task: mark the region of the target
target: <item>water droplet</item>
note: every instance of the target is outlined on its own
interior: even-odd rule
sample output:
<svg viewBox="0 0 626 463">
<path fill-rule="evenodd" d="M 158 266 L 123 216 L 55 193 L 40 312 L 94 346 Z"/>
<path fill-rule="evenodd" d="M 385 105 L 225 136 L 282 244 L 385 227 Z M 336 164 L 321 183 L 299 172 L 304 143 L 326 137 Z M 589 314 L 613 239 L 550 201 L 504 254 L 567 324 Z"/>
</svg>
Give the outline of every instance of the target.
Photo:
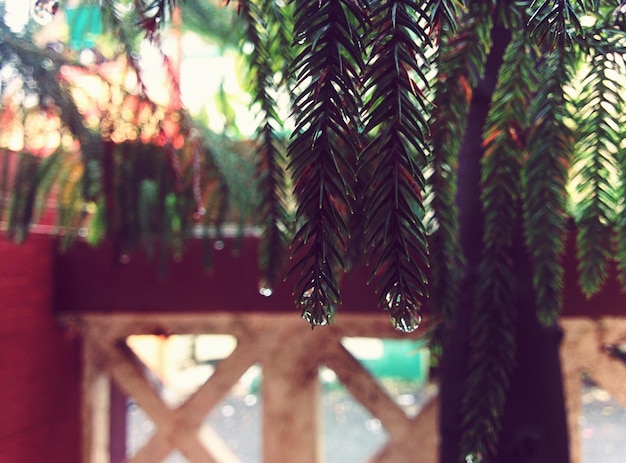
<svg viewBox="0 0 626 463">
<path fill-rule="evenodd" d="M 213 244 L 214 249 L 219 251 L 224 249 L 225 246 L 223 241 L 219 240 L 217 240 L 216 242 L 215 240 L 214 246 Z"/>
<path fill-rule="evenodd" d="M 206 210 L 204 207 L 200 207 L 193 213 L 193 217 L 195 220 L 199 220 L 203 218 L 206 214 Z"/>
<path fill-rule="evenodd" d="M 96 62 L 97 56 L 95 52 L 93 50 L 89 49 L 85 49 L 80 51 L 79 58 L 78 58 L 80 63 L 84 65 L 88 65 L 93 64 Z"/>
<path fill-rule="evenodd" d="M 46 25 L 53 21 L 55 16 L 58 9 L 59 4 L 58 0 L 36 0 L 32 8 L 31 13 L 33 19 L 38 23 L 42 25 Z"/>
<path fill-rule="evenodd" d="M 403 393 L 403 394 L 398 395 L 395 400 L 397 404 L 398 404 L 405 407 L 415 404 L 416 400 L 416 397 L 412 394 L 407 393 Z"/>
<path fill-rule="evenodd" d="M 224 405 L 221 410 L 222 416 L 226 417 L 230 417 L 234 416 L 236 411 L 234 407 L 231 405 Z"/>
<path fill-rule="evenodd" d="M 419 304 L 409 299 L 407 299 L 405 295 L 395 291 L 387 294 L 386 299 L 392 323 L 396 330 L 406 333 L 411 333 L 418 329 L 422 321 L 422 316 L 419 308 Z"/>
<path fill-rule="evenodd" d="M 323 287 L 315 284 L 303 292 L 299 302 L 302 309 L 302 316 L 312 327 L 328 325 L 334 315 L 334 306 L 331 304 Z"/>
<path fill-rule="evenodd" d="M 252 394 L 248 394 L 244 397 L 244 401 L 245 405 L 250 406 L 250 407 L 256 405 L 258 401 L 258 399 L 256 395 Z"/>
<path fill-rule="evenodd" d="M 411 333 L 418 329 L 420 325 L 422 320 L 422 316 L 409 311 L 405 311 L 401 316 L 397 317 L 392 317 L 392 323 L 395 329 L 402 332 L 407 333 Z"/>
<path fill-rule="evenodd" d="M 273 291 L 269 284 L 264 280 L 260 280 L 258 288 L 259 288 L 259 294 L 260 294 L 265 297 L 270 297 L 273 293 Z"/>
<path fill-rule="evenodd" d="M 119 258 L 119 262 L 122 264 L 128 264 L 130 261 L 130 256 L 126 254 L 122 254 Z"/>
<path fill-rule="evenodd" d="M 245 41 L 242 46 L 241 49 L 242 52 L 246 55 L 250 55 L 254 52 L 255 48 L 255 46 L 252 42 L 248 41 Z"/>
<path fill-rule="evenodd" d="M 41 63 L 41 67 L 45 70 L 49 71 L 54 69 L 54 62 L 49 58 L 44 58 Z"/>
<path fill-rule="evenodd" d="M 481 463 L 483 459 L 480 453 L 475 453 L 477 454 L 470 454 L 466 455 L 465 459 L 466 463 Z"/>
<path fill-rule="evenodd" d="M 381 421 L 378 419 L 374 418 L 372 419 L 368 419 L 365 424 L 366 429 L 372 433 L 374 434 L 378 434 L 382 433 L 383 430 Z"/>
</svg>

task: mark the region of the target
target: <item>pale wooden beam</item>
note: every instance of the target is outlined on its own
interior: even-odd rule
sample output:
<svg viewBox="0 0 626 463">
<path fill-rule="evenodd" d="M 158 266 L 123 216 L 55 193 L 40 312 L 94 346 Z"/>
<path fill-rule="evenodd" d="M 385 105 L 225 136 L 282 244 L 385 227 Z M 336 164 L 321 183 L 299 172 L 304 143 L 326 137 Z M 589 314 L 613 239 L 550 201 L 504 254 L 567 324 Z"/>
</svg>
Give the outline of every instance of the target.
<svg viewBox="0 0 626 463">
<path fill-rule="evenodd" d="M 87 336 L 83 342 L 82 406 L 82 449 L 83 461 L 91 463 L 110 463 L 109 442 L 109 421 L 110 417 L 109 406 L 109 377 L 103 372 L 101 355 L 91 337 Z"/>
<path fill-rule="evenodd" d="M 262 379 L 263 423 L 263 462 L 321 463 L 321 445 L 319 437 L 321 432 L 321 415 L 319 407 L 320 387 L 318 375 L 318 362 L 315 356 L 315 347 L 310 330 L 301 330 L 290 323 L 285 325 L 279 326 L 259 337 L 258 349 L 263 352 L 262 361 L 263 370 Z"/>
</svg>

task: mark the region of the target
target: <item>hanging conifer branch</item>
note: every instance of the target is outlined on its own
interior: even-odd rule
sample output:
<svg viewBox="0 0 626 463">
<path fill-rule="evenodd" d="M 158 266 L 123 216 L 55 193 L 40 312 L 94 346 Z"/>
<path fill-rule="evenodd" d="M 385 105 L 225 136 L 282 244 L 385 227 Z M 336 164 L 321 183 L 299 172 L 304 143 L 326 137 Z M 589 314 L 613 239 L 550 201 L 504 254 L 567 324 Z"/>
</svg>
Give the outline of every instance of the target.
<svg viewBox="0 0 626 463">
<path fill-rule="evenodd" d="M 103 0 L 101 7 L 106 32 L 113 34 L 120 43 L 124 52 L 129 66 L 136 75 L 139 92 L 142 97 L 148 97 L 148 87 L 143 74 L 139 60 L 141 56 L 137 49 L 138 44 L 143 35 L 150 40 L 156 50 L 160 51 L 167 80 L 165 84 L 169 87 L 170 107 L 179 109 L 182 105 L 179 77 L 172 60 L 162 51 L 160 31 L 165 25 L 177 4 L 177 0 L 155 0 L 148 4 L 140 0 L 135 1 L 135 8 L 130 9 L 122 8 L 113 0 Z"/>
<path fill-rule="evenodd" d="M 284 144 L 280 134 L 283 124 L 278 114 L 276 103 L 280 82 L 276 82 L 276 76 L 284 72 L 286 65 L 290 60 L 290 47 L 284 47 L 284 33 L 286 20 L 281 9 L 275 9 L 275 0 L 245 0 L 240 3 L 240 13 L 246 24 L 246 39 L 254 46 L 249 58 L 251 73 L 250 87 L 253 100 L 260 105 L 260 122 L 257 134 L 257 173 L 261 197 L 258 202 L 260 211 L 259 220 L 263 229 L 260 253 L 260 262 L 265 281 L 261 283 L 262 290 L 269 291 L 283 278 L 283 256 L 288 242 L 287 207 L 285 201 L 287 196 L 284 169 Z"/>
<path fill-rule="evenodd" d="M 136 23 L 142 24 L 137 14 L 139 14 L 136 9 L 123 9 L 118 6 L 114 0 L 103 0 L 101 5 L 102 19 L 104 27 L 106 32 L 112 34 L 119 42 L 123 50 L 126 55 L 129 66 L 133 69 L 137 77 L 140 91 L 142 95 L 146 95 L 146 86 L 142 78 L 140 67 L 138 61 L 140 55 L 136 52 L 137 40 L 138 36 L 142 29 L 136 27 Z"/>
<path fill-rule="evenodd" d="M 461 0 L 430 0 L 429 5 L 425 8 L 430 10 L 429 19 L 430 17 L 430 37 L 432 42 L 437 46 L 442 33 L 447 34 L 452 34 L 456 32 L 458 20 L 462 17 L 462 11 L 465 3 Z"/>
<path fill-rule="evenodd" d="M 479 456 L 487 461 L 494 455 L 499 436 L 506 395 L 515 358 L 515 322 L 517 299 L 515 292 L 516 271 L 513 258 L 514 244 L 520 223 L 521 189 L 520 174 L 524 150 L 522 135 L 527 128 L 529 108 L 535 83 L 534 68 L 536 64 L 536 52 L 528 43 L 523 30 L 515 35 L 506 50 L 483 133 L 482 184 L 482 198 L 484 217 L 483 245 L 479 272 L 481 276 L 477 288 L 477 302 L 470 336 L 472 340 L 468 378 L 463 403 L 464 430 L 463 456 L 470 455 Z"/>
<path fill-rule="evenodd" d="M 166 21 L 172 17 L 174 9 L 178 6 L 178 0 L 134 0 L 135 9 L 138 15 L 138 24 L 146 33 L 147 38 L 153 40 L 157 39 L 160 29 L 165 25 Z"/>
<path fill-rule="evenodd" d="M 570 0 L 534 0 L 530 6 L 532 15 L 528 21 L 528 24 L 533 26 L 533 34 L 537 37 L 539 42 L 543 42 L 547 36 L 551 41 L 553 49 L 558 48 L 563 49 L 567 46 L 572 43 L 574 33 L 582 34 L 583 30 L 578 15 L 579 13 Z M 577 4 L 584 10 L 583 4 L 581 0 L 577 0 Z"/>
<path fill-rule="evenodd" d="M 428 110 L 429 103 L 425 94 L 429 81 L 425 74 L 431 62 L 425 51 L 429 44 L 427 14 L 418 2 L 386 0 L 378 3 L 373 11 L 372 35 L 368 38 L 371 50 L 365 74 L 364 94 L 367 99 L 364 109 L 365 134 L 371 139 L 362 156 L 363 167 L 372 170 L 371 183 L 365 198 L 364 207 L 366 214 L 366 250 L 374 255 L 371 259 L 374 263 L 370 279 L 377 279 L 378 304 L 388 310 L 395 329 L 408 332 L 415 330 L 421 321 L 420 305 L 427 295 L 425 271 L 428 266 L 428 249 L 425 230 L 422 220 L 424 212 L 423 195 L 425 184 L 423 173 L 427 164 Z"/>
<path fill-rule="evenodd" d="M 577 106 L 577 116 L 581 136 L 575 147 L 575 161 L 573 171 L 573 180 L 576 187 L 577 201 L 576 219 L 577 227 L 577 255 L 579 260 L 580 282 L 583 291 L 588 297 L 598 291 L 606 281 L 610 261 L 613 257 L 614 228 L 619 200 L 612 185 L 617 183 L 617 171 L 616 158 L 621 141 L 617 137 L 614 125 L 624 101 L 624 89 L 620 82 L 621 76 L 619 65 L 611 55 L 591 49 L 589 63 L 581 82 L 582 91 Z"/>
<path fill-rule="evenodd" d="M 524 197 L 524 228 L 526 245 L 533 267 L 533 284 L 535 288 L 539 319 L 547 325 L 554 323 L 562 305 L 563 276 L 562 257 L 565 246 L 567 230 L 566 197 L 566 186 L 573 148 L 571 131 L 565 122 L 566 97 L 562 84 L 569 81 L 566 63 L 567 52 L 556 49 L 542 61 L 534 78 L 539 80 L 530 110 L 531 125 L 527 142 L 528 158 L 523 167 L 522 174 Z"/>
<path fill-rule="evenodd" d="M 52 156 L 43 161 L 40 158 L 29 153 L 23 153 L 17 158 L 16 167 L 16 172 L 11 190 L 16 199 L 11 202 L 7 216 L 7 235 L 9 239 L 18 242 L 22 242 L 25 238 L 33 218 L 35 198 L 36 196 L 40 173 L 46 171 L 40 167 L 40 164 L 48 162 L 56 157 Z M 10 153 L 0 153 L 4 156 L 9 157 Z"/>
<path fill-rule="evenodd" d="M 622 4 L 615 9 L 604 10 L 604 16 L 599 18 L 586 35 L 586 40 L 579 40 L 582 49 L 587 51 L 587 63 L 581 85 L 589 85 L 580 94 L 580 101 L 576 101 L 577 113 L 572 116 L 578 121 L 582 137 L 576 145 L 576 161 L 571 179 L 576 189 L 573 214 L 577 223 L 578 254 L 581 285 L 588 296 L 600 290 L 607 276 L 606 247 L 592 235 L 597 228 L 606 239 L 613 236 L 615 240 L 609 259 L 616 261 L 619 281 L 626 289 L 626 234 L 624 227 L 626 212 L 624 204 L 625 190 L 624 135 L 625 87 L 622 76 L 626 74 L 624 58 L 626 54 L 626 39 L 624 35 L 624 10 Z M 594 200 L 581 196 L 585 173 L 605 176 L 605 181 L 597 186 L 602 189 L 598 198 Z M 612 207 L 616 208 L 602 213 L 597 224 L 592 217 L 593 207 L 605 209 Z M 595 164 L 599 170 L 597 174 L 592 174 L 591 157 L 597 158 Z M 592 285 L 582 284 L 582 279 L 590 276 Z M 608 217 L 613 217 L 612 232 L 608 230 Z M 594 116 L 591 120 L 587 117 L 591 112 Z M 605 190 L 609 184 L 611 190 Z"/>
<path fill-rule="evenodd" d="M 454 316 L 461 279 L 464 257 L 460 247 L 456 200 L 457 178 L 457 156 L 463 134 L 458 128 L 464 127 L 474 87 L 482 74 L 487 54 L 490 47 L 490 15 L 486 8 L 475 6 L 476 14 L 462 19 L 457 33 L 447 32 L 443 39 L 437 62 L 439 69 L 435 86 L 434 107 L 431 124 L 432 131 L 431 142 L 432 147 L 431 172 L 427 179 L 430 190 L 429 205 L 433 213 L 429 225 L 431 232 L 429 238 L 431 254 L 431 281 L 430 285 L 431 305 L 434 311 L 441 314 L 446 325 L 454 323 Z"/>
<path fill-rule="evenodd" d="M 614 102 L 615 108 L 620 116 L 613 128 L 616 135 L 615 139 L 619 144 L 619 148 L 617 154 L 617 159 L 620 179 L 618 193 L 620 200 L 617 221 L 617 237 L 616 256 L 618 276 L 621 285 L 622 291 L 626 290 L 626 183 L 626 150 L 624 146 L 624 141 L 626 138 L 626 103 L 624 96 L 626 89 L 620 80 L 621 87 L 620 92 L 621 100 Z M 619 70 L 620 75 L 626 75 L 626 63 L 625 54 L 613 54 L 616 70 Z"/>
<path fill-rule="evenodd" d="M 51 113 L 58 112 L 59 117 L 63 124 L 80 143 L 82 160 L 84 167 L 81 183 L 81 193 L 83 198 L 88 201 L 92 199 L 99 193 L 99 174 L 96 168 L 101 150 L 98 137 L 85 126 L 83 118 L 72 97 L 69 83 L 61 75 L 62 67 L 73 63 L 57 53 L 50 50 L 42 50 L 26 40 L 17 36 L 4 26 L 0 28 L 0 63 L 9 63 L 16 75 L 22 76 L 27 85 L 21 84 L 26 96 L 36 96 L 40 108 Z"/>
<path fill-rule="evenodd" d="M 295 0 L 295 43 L 301 45 L 301 52 L 293 62 L 297 96 L 293 103 L 296 116 L 296 126 L 288 150 L 289 168 L 295 180 L 294 192 L 298 200 L 296 216 L 298 229 L 293 240 L 292 256 L 298 258 L 289 272 L 299 271 L 300 275 L 294 293 L 302 309 L 303 317 L 314 326 L 328 323 L 340 298 L 338 286 L 337 273 L 344 265 L 342 256 L 349 233 L 345 216 L 351 211 L 350 199 L 354 196 L 347 179 L 354 176 L 353 168 L 348 159 L 355 158 L 360 148 L 357 118 L 360 106 L 358 85 L 362 59 L 362 49 L 359 29 L 364 27 L 365 15 L 363 7 L 350 0 Z"/>
</svg>

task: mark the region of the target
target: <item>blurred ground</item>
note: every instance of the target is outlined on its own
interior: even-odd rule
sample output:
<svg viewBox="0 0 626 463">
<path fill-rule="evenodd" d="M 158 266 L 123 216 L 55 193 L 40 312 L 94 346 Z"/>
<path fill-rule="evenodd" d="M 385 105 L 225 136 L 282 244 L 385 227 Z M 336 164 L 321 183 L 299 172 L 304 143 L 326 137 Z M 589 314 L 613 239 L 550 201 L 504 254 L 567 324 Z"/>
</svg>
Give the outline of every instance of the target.
<svg viewBox="0 0 626 463">
<path fill-rule="evenodd" d="M 374 418 L 340 386 L 326 386 L 322 401 L 322 409 L 325 434 L 325 463 L 360 463 L 382 446 L 387 438 L 379 421 Z M 583 405 L 583 415 L 581 419 L 583 463 L 624 463 L 626 459 L 626 412 L 604 391 L 598 388 L 589 380 L 584 380 Z M 231 395 L 209 416 L 207 423 L 230 447 L 243 463 L 261 463 L 261 402 L 257 394 L 249 393 L 245 395 Z M 134 453 L 154 431 L 152 423 L 136 405 L 130 404 L 128 409 L 129 427 L 128 441 L 130 454 Z M 396 401 L 402 402 L 407 410 L 416 411 L 430 395 L 425 389 L 413 393 L 405 392 L 397 396 Z M 188 461 L 180 454 L 171 454 L 165 463 L 183 463 Z"/>
</svg>

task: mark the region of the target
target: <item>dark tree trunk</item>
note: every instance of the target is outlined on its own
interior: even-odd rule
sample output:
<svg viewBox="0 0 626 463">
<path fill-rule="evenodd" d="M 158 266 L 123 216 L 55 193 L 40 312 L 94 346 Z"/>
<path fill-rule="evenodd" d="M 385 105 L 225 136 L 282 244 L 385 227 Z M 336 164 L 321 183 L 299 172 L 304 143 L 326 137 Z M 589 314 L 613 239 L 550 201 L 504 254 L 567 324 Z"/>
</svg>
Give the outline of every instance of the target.
<svg viewBox="0 0 626 463">
<path fill-rule="evenodd" d="M 503 418 L 503 427 L 498 451 L 492 463 L 569 463 L 568 439 L 559 353 L 560 333 L 557 327 L 545 328 L 538 323 L 529 263 L 521 231 L 516 238 L 514 254 L 519 305 L 516 321 L 516 340 L 517 344 L 516 363 L 512 376 Z M 440 371 L 440 430 L 441 440 L 440 463 L 461 463 L 461 410 L 464 384 L 466 380 L 470 339 L 470 322 L 475 306 L 475 288 L 480 276 L 477 270 L 482 246 L 483 218 L 480 196 L 480 161 L 483 153 L 481 136 L 505 48 L 510 38 L 507 31 L 495 26 L 492 36 L 494 45 L 486 64 L 485 76 L 475 90 L 470 107 L 467 126 L 459 155 L 459 175 L 457 199 L 462 249 L 468 261 L 455 323 L 445 344 Z"/>
</svg>

